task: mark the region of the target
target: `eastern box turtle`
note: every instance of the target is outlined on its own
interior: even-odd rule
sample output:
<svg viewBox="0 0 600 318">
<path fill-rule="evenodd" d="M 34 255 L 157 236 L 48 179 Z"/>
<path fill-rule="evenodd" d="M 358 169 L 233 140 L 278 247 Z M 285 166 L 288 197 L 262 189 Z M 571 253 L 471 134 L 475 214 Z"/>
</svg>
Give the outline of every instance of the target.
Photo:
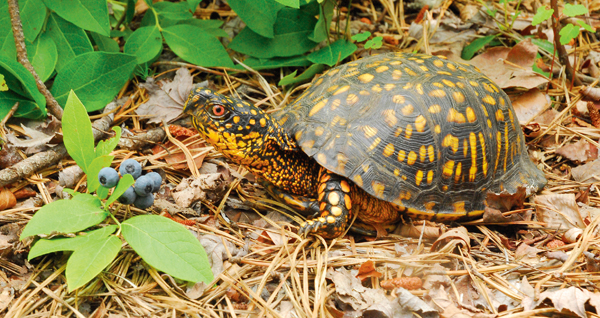
<svg viewBox="0 0 600 318">
<path fill-rule="evenodd" d="M 444 58 L 418 54 L 389 53 L 368 57 L 333 68 L 323 74 L 293 103 L 276 116 L 272 116 L 245 101 L 224 96 L 206 88 L 195 88 L 186 102 L 185 111 L 191 114 L 194 126 L 214 147 L 226 156 L 266 180 L 277 197 L 303 211 L 316 211 L 321 214 L 301 225 L 300 233 L 318 234 L 330 238 L 342 235 L 355 214 L 358 220 L 374 226 L 382 235 L 382 225 L 398 222 L 403 214 L 413 218 L 446 221 L 477 217 L 483 213 L 487 193 L 516 192 L 518 187 L 526 187 L 528 195 L 544 187 L 546 180 L 543 174 L 529 159 L 523 135 L 508 96 L 473 66 L 449 61 Z"/>
</svg>

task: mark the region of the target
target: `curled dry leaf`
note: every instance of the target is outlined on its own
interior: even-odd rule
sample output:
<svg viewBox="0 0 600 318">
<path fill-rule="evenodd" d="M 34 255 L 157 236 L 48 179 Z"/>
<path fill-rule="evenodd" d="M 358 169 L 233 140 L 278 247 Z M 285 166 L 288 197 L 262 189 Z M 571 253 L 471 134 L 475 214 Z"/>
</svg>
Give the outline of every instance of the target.
<svg viewBox="0 0 600 318">
<path fill-rule="evenodd" d="M 0 211 L 12 208 L 16 205 L 16 198 L 12 192 L 8 189 L 4 187 L 0 187 Z"/>
<path fill-rule="evenodd" d="M 571 312 L 582 318 L 587 317 L 585 306 L 588 301 L 593 294 L 583 288 L 583 290 L 578 287 L 572 286 L 567 288 L 548 290 L 540 294 L 536 307 L 542 304 L 547 299 L 551 301 L 555 308 L 559 311 L 567 310 L 565 312 Z"/>
<path fill-rule="evenodd" d="M 571 170 L 573 178 L 575 181 L 583 183 L 589 183 L 600 182 L 600 160 L 594 160 L 583 165 L 579 165 Z"/>
<path fill-rule="evenodd" d="M 507 223 L 521 221 L 531 221 L 532 217 L 532 210 L 527 210 L 520 213 L 513 213 L 505 217 L 502 212 L 496 209 L 485 207 L 484 211 L 483 218 L 482 217 L 484 223 Z"/>
<path fill-rule="evenodd" d="M 172 81 L 161 80 L 158 85 L 152 77 L 147 78 L 146 83 L 141 83 L 139 86 L 147 90 L 149 97 L 148 101 L 141 105 L 136 109 L 136 113 L 145 118 L 149 118 L 149 123 L 161 123 L 163 120 L 168 122 L 181 114 L 185 102 L 193 86 L 193 80 L 188 69 L 180 68 Z"/>
<path fill-rule="evenodd" d="M 519 245 L 515 251 L 515 258 L 522 261 L 529 261 L 533 260 L 537 261 L 537 254 L 544 251 L 540 249 L 530 246 L 527 244 L 521 243 Z"/>
<path fill-rule="evenodd" d="M 417 222 L 401 224 L 396 232 L 398 234 L 402 236 L 407 237 L 420 238 L 423 232 L 423 238 L 428 239 L 435 239 L 439 237 L 444 232 L 445 226 L 442 224 L 437 224 L 433 222 L 425 221 L 415 221 Z"/>
<path fill-rule="evenodd" d="M 525 200 L 527 196 L 527 189 L 524 187 L 518 187 L 516 193 L 510 193 L 506 191 L 499 193 L 487 192 L 486 203 L 488 207 L 496 209 L 504 212 L 512 210 L 514 208 L 522 208 Z"/>
<path fill-rule="evenodd" d="M 200 167 L 202 164 L 206 154 L 195 156 L 201 149 L 206 147 L 203 141 L 199 141 L 200 139 L 198 134 L 191 130 L 180 126 L 169 125 L 170 132 L 174 132 L 178 136 L 172 135 L 179 141 L 185 141 L 186 146 L 193 156 L 196 167 Z M 169 141 L 161 145 L 157 145 L 153 147 L 152 151 L 154 155 L 163 152 L 165 148 L 169 149 L 170 153 L 166 153 L 162 158 L 174 169 L 181 170 L 189 168 L 185 154 L 181 151 L 179 147 Z"/>
<path fill-rule="evenodd" d="M 546 226 L 552 229 L 558 229 L 565 230 L 573 228 L 573 227 L 584 228 L 585 224 L 580 214 L 578 206 L 576 202 L 574 193 L 568 194 L 560 194 L 538 195 L 533 199 L 536 204 L 536 215 L 538 220 L 546 223 Z"/>
<path fill-rule="evenodd" d="M 514 97 L 514 99 L 511 95 L 511 101 L 520 124 L 524 124 L 531 121 L 539 123 L 536 116 L 537 115 L 550 105 L 551 101 L 549 95 L 540 91 L 538 88 L 534 88 L 518 96 Z"/>
<path fill-rule="evenodd" d="M 583 252 L 586 260 L 586 270 L 589 272 L 600 272 L 600 257 L 597 256 L 590 252 L 586 251 Z"/>
<path fill-rule="evenodd" d="M 374 277 L 379 278 L 383 276 L 383 274 L 377 271 L 375 267 L 374 262 L 370 260 L 369 260 L 361 264 L 361 265 L 356 276 L 358 278 L 362 281 L 369 277 Z"/>
<path fill-rule="evenodd" d="M 567 243 L 574 243 L 578 241 L 583 233 L 583 229 L 575 227 L 570 229 L 563 235 L 563 240 Z"/>
<path fill-rule="evenodd" d="M 174 190 L 172 195 L 177 205 L 188 208 L 193 202 L 209 199 L 209 192 L 215 193 L 220 193 L 228 183 L 221 173 L 214 173 L 212 174 L 201 174 L 198 178 L 190 177 L 182 180 L 178 186 Z"/>
<path fill-rule="evenodd" d="M 423 285 L 421 278 L 417 277 L 398 277 L 391 279 L 380 282 L 381 287 L 386 290 L 392 290 L 396 288 L 403 288 L 409 290 L 413 290 L 420 289 Z"/>
<path fill-rule="evenodd" d="M 574 161 L 582 162 L 586 162 L 590 160 L 594 160 L 598 158 L 598 148 L 592 145 L 584 139 L 581 139 L 575 143 L 571 143 L 561 147 L 556 150 L 556 153 L 563 156 L 568 159 Z"/>
<path fill-rule="evenodd" d="M 448 231 L 440 236 L 432 245 L 430 250 L 433 252 L 438 250 L 438 245 L 443 244 L 448 247 L 452 246 L 452 250 L 456 245 L 461 245 L 465 247 L 470 251 L 470 240 L 468 234 L 468 232 L 465 227 L 456 227 L 458 228 L 453 228 Z"/>
<path fill-rule="evenodd" d="M 336 291 L 337 303 L 348 309 L 356 311 L 361 311 L 366 309 L 372 305 L 386 298 L 385 293 L 382 289 L 375 289 L 364 287 L 359 279 L 348 270 L 343 267 L 334 269 L 330 267 L 327 272 L 327 278 L 333 281 Z"/>
<path fill-rule="evenodd" d="M 74 188 L 75 186 L 84 175 L 84 171 L 77 165 L 72 166 L 68 167 L 59 171 L 59 185 L 66 188 Z"/>
<path fill-rule="evenodd" d="M 587 86 L 583 88 L 582 88 L 580 92 L 583 95 L 591 99 L 598 101 L 600 101 L 600 88 L 598 87 L 593 87 Z"/>
</svg>

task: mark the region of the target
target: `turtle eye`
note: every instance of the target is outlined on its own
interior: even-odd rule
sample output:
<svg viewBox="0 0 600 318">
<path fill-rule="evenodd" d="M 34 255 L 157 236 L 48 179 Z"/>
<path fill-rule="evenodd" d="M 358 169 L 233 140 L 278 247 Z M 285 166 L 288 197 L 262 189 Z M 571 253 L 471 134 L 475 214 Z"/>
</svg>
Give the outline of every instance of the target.
<svg viewBox="0 0 600 318">
<path fill-rule="evenodd" d="M 210 111 L 210 116 L 216 119 L 221 119 L 225 117 L 229 114 L 229 112 L 223 105 L 215 104 L 217 105 L 213 105 Z"/>
</svg>

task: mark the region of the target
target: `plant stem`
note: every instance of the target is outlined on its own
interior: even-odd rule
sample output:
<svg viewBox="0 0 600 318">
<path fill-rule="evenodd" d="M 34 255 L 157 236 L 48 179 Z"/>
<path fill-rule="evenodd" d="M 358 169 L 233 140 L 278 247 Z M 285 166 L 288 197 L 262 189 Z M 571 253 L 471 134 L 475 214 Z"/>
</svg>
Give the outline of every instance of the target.
<svg viewBox="0 0 600 318">
<path fill-rule="evenodd" d="M 582 84 L 578 77 L 576 76 L 575 71 L 570 63 L 568 58 L 568 54 L 564 46 L 560 42 L 560 22 L 557 17 L 553 16 L 552 20 L 552 27 L 554 35 L 554 43 L 558 53 L 561 64 L 565 66 L 567 74 L 573 81 L 576 86 L 581 86 Z M 558 14 L 558 0 L 551 0 L 551 5 L 554 10 L 554 14 Z"/>
</svg>

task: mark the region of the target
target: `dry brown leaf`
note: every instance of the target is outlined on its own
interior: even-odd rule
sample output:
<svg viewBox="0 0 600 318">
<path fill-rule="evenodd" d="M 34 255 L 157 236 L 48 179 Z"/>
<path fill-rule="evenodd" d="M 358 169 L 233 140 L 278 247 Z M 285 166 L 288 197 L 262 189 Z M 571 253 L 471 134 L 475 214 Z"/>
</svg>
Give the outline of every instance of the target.
<svg viewBox="0 0 600 318">
<path fill-rule="evenodd" d="M 586 164 L 575 167 L 571 170 L 573 178 L 576 182 L 587 183 L 600 182 L 600 160 L 595 160 Z"/>
<path fill-rule="evenodd" d="M 558 260 L 562 262 L 566 262 L 569 256 L 569 255 L 562 251 L 550 251 L 545 253 L 544 252 L 544 256 L 549 259 L 553 259 Z"/>
<path fill-rule="evenodd" d="M 20 189 L 15 192 L 14 191 L 14 195 L 17 200 L 22 199 L 33 197 L 37 195 L 37 193 L 38 192 L 34 191 L 28 187 L 26 187 L 21 189 Z"/>
<path fill-rule="evenodd" d="M 342 304 L 345 308 L 340 308 L 343 310 L 348 310 L 361 311 L 366 309 L 372 305 L 386 298 L 385 293 L 383 289 L 375 289 L 364 287 L 359 279 L 350 271 L 343 267 L 335 268 L 330 267 L 327 272 L 327 278 L 334 282 L 338 304 Z"/>
<path fill-rule="evenodd" d="M 517 248 L 514 253 L 515 253 L 515 259 L 529 264 L 537 263 L 539 260 L 537 254 L 545 251 L 542 250 L 528 245 L 529 244 L 521 243 Z"/>
<path fill-rule="evenodd" d="M 598 158 L 598 148 L 592 145 L 584 139 L 580 139 L 580 140 L 574 143 L 570 143 L 557 149 L 556 148 L 556 153 L 563 156 L 568 159 L 573 161 L 580 162 L 586 162 L 590 160 L 594 160 Z"/>
<path fill-rule="evenodd" d="M 9 286 L 4 286 L 0 291 L 0 312 L 3 312 L 11 303 L 15 296 L 14 290 Z"/>
<path fill-rule="evenodd" d="M 521 221 L 531 221 L 532 217 L 532 211 L 528 210 L 518 213 L 513 213 L 505 217 L 502 212 L 496 209 L 485 207 L 483 216 L 482 218 L 484 223 L 507 223 Z"/>
<path fill-rule="evenodd" d="M 355 276 L 358 278 L 362 281 L 369 277 L 374 277 L 378 278 L 383 276 L 383 274 L 377 271 L 375 267 L 374 262 L 370 260 L 369 260 L 365 262 L 359 267 L 358 274 Z"/>
<path fill-rule="evenodd" d="M 574 243 L 578 241 L 583 233 L 583 229 L 575 227 L 570 229 L 563 235 L 563 240 L 567 243 Z"/>
<path fill-rule="evenodd" d="M 189 207 L 193 202 L 211 199 L 208 194 L 210 192 L 215 193 L 221 193 L 229 182 L 224 178 L 222 173 L 215 173 L 211 174 L 201 174 L 198 178 L 192 177 L 183 179 L 180 183 L 174 190 L 172 196 L 177 204 L 182 207 Z"/>
<path fill-rule="evenodd" d="M 136 109 L 136 113 L 144 118 L 149 118 L 148 123 L 161 123 L 163 120 L 168 122 L 181 114 L 185 102 L 193 86 L 193 80 L 188 69 L 184 68 L 180 68 L 172 81 L 163 80 L 158 83 L 151 77 L 147 78 L 146 83 L 139 84 L 140 87 L 145 88 L 148 93 L 149 97 L 148 101 L 141 105 Z"/>
<path fill-rule="evenodd" d="M 573 228 L 573 227 L 584 228 L 585 224 L 580 214 L 578 206 L 575 200 L 575 195 L 572 193 L 568 194 L 560 194 L 538 195 L 533 199 L 536 204 L 536 215 L 538 220 L 546 223 L 548 228 L 566 230 Z"/>
<path fill-rule="evenodd" d="M 581 94 L 592 99 L 596 101 L 600 101 L 600 88 L 596 87 L 593 87 L 587 86 L 583 88 L 580 90 Z"/>
<path fill-rule="evenodd" d="M 437 250 L 438 245 L 442 244 L 447 245 L 461 245 L 465 247 L 470 251 L 470 240 L 468 234 L 468 232 L 465 227 L 457 227 L 451 229 L 445 233 L 440 236 L 432 245 L 430 250 L 433 252 Z"/>
<path fill-rule="evenodd" d="M 520 95 L 513 98 L 511 97 L 512 104 L 518 119 L 521 124 L 527 123 L 531 121 L 541 123 L 536 116 L 538 114 L 549 105 L 550 105 L 551 101 L 549 95 L 540 91 L 538 88 L 534 88 Z"/>
<path fill-rule="evenodd" d="M 573 313 L 582 318 L 587 317 L 585 306 L 586 302 L 590 299 L 589 292 L 574 286 L 561 289 L 548 290 L 540 294 L 536 307 L 538 306 L 547 299 L 551 301 L 557 310 L 562 311 L 565 309 Z"/>
<path fill-rule="evenodd" d="M 423 233 L 422 237 L 426 239 L 437 239 L 443 232 L 444 225 L 426 221 L 425 222 L 419 221 L 409 223 L 404 223 L 399 226 L 395 232 L 397 234 L 406 237 L 410 237 L 417 238 L 421 237 L 421 233 Z"/>
<path fill-rule="evenodd" d="M 0 187 L 0 211 L 1 211 L 14 207 L 16 204 L 16 198 L 14 194 L 8 189 L 4 187 Z"/>
<path fill-rule="evenodd" d="M 157 145 L 152 148 L 153 154 L 157 154 L 161 152 L 166 148 L 167 148 L 172 152 L 167 154 L 162 157 L 173 169 L 180 170 L 184 170 L 189 169 L 185 154 L 176 146 L 172 142 L 168 141 L 162 145 Z M 195 141 L 201 138 L 195 132 L 193 137 L 189 139 L 185 136 L 175 137 L 180 141 L 186 140 L 187 145 L 187 149 L 194 155 L 196 149 L 200 149 L 206 147 L 204 142 L 197 142 Z M 197 156 L 193 159 L 195 163 L 196 167 L 201 167 L 206 154 Z M 174 154 L 173 151 L 178 151 Z"/>
<path fill-rule="evenodd" d="M 487 206 L 501 211 L 502 212 L 506 212 L 511 210 L 514 208 L 522 208 L 525 200 L 527 196 L 527 191 L 525 187 L 518 187 L 516 193 L 510 193 L 507 191 L 503 191 L 500 193 L 487 192 L 486 203 Z"/>
<path fill-rule="evenodd" d="M 23 160 L 23 157 L 19 155 L 19 153 L 16 148 L 7 144 L 3 144 L 0 150 L 0 169 L 4 169 L 13 165 Z"/>
<path fill-rule="evenodd" d="M 53 134 L 49 135 L 21 124 L 21 128 L 23 129 L 25 133 L 28 137 L 28 139 L 18 138 L 12 133 L 8 133 L 6 136 L 9 143 L 16 147 L 21 148 L 27 148 L 25 152 L 28 154 L 32 154 L 40 151 L 46 148 L 45 146 L 56 136 Z"/>
</svg>

